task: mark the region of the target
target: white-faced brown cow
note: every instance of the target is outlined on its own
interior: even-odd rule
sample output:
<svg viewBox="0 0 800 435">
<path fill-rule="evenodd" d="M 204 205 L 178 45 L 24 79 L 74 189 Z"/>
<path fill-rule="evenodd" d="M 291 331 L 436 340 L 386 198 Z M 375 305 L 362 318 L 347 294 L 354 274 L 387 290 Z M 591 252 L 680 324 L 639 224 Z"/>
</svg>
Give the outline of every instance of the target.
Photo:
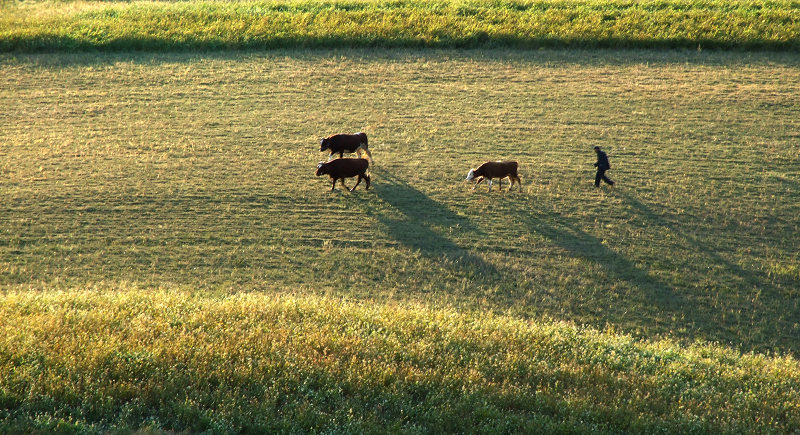
<svg viewBox="0 0 800 435">
<path fill-rule="evenodd" d="M 320 139 L 320 151 L 323 152 L 329 149 L 330 153 L 328 161 L 332 160 L 337 152 L 342 159 L 344 152 L 352 153 L 356 153 L 360 159 L 362 150 L 369 157 L 370 161 L 374 161 L 368 148 L 368 141 L 365 133 L 361 132 L 353 134 L 338 134 Z"/>
<path fill-rule="evenodd" d="M 345 183 L 345 178 L 358 177 L 356 184 L 349 191 L 353 192 L 363 178 L 366 183 L 366 189 L 368 190 L 370 186 L 370 176 L 366 173 L 370 164 L 366 159 L 358 158 L 341 158 L 326 162 L 320 162 L 317 167 L 316 176 L 320 176 L 325 174 L 329 175 L 332 180 L 332 187 L 331 191 L 335 190 L 335 185 L 337 180 L 341 179 L 341 183 L 344 188 L 348 189 Z"/>
<path fill-rule="evenodd" d="M 511 181 L 511 185 L 509 191 L 513 188 L 514 181 L 516 180 L 521 191 L 521 179 L 517 172 L 519 164 L 515 161 L 492 161 L 481 164 L 477 169 L 471 169 L 465 180 L 470 181 L 477 178 L 478 180 L 473 187 L 473 191 L 485 179 L 489 179 L 489 191 L 491 191 L 493 179 L 497 179 L 500 184 L 500 189 L 502 189 L 502 179 L 508 177 Z"/>
</svg>

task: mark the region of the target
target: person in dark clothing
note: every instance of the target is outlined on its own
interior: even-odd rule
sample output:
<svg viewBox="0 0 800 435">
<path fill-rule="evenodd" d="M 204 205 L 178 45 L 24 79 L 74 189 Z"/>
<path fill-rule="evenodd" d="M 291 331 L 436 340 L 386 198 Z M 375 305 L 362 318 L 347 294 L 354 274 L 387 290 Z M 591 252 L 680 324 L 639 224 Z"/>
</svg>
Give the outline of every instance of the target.
<svg viewBox="0 0 800 435">
<path fill-rule="evenodd" d="M 605 172 L 610 169 L 610 164 L 606 153 L 601 150 L 599 146 L 595 146 L 594 149 L 597 155 L 597 161 L 594 165 L 597 169 L 595 180 L 595 187 L 599 187 L 601 179 L 608 184 L 613 186 L 614 182 L 605 175 Z"/>
</svg>

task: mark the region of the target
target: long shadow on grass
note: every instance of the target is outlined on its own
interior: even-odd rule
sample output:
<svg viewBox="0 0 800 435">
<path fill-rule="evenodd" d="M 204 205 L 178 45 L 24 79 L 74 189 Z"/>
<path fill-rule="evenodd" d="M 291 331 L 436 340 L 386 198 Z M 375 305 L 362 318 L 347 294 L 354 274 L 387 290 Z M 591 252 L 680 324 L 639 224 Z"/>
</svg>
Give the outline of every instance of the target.
<svg viewBox="0 0 800 435">
<path fill-rule="evenodd" d="M 748 329 L 747 334 L 737 340 L 742 347 L 760 350 L 778 347 L 797 353 L 798 349 L 796 339 L 786 340 L 786 331 L 792 330 L 792 324 L 796 324 L 800 307 L 796 298 L 786 298 L 785 292 L 763 272 L 747 269 L 727 259 L 716 250 L 696 237 L 683 230 L 681 226 L 672 222 L 663 214 L 642 202 L 631 193 L 620 192 L 618 196 L 651 226 L 661 227 L 688 243 L 694 252 L 704 258 L 703 263 L 723 269 L 721 273 L 733 278 L 735 282 L 720 303 L 721 308 L 703 307 L 693 308 L 697 315 L 711 321 L 719 330 L 724 329 L 733 330 Z M 725 316 L 721 313 L 726 310 L 738 314 Z M 737 322 L 751 322 L 743 325 Z M 712 337 L 719 340 L 725 337 Z M 786 283 L 790 288 L 793 283 Z M 769 319 L 762 322 L 758 319 Z"/>
<path fill-rule="evenodd" d="M 664 216 L 642 202 L 631 193 L 621 192 L 619 194 L 631 208 L 653 226 L 663 227 L 673 234 L 685 240 L 698 252 L 708 257 L 714 265 L 718 265 L 724 267 L 729 273 L 737 278 L 746 285 L 755 288 L 769 286 L 769 283 L 759 278 L 755 272 L 748 271 L 724 258 L 717 252 L 696 238 L 682 231 L 680 227 L 669 222 Z"/>
<path fill-rule="evenodd" d="M 675 293 L 669 284 L 652 275 L 645 269 L 638 266 L 629 259 L 606 246 L 602 239 L 586 232 L 568 218 L 557 213 L 547 214 L 533 213 L 535 214 L 521 215 L 530 231 L 542 235 L 551 242 L 566 251 L 569 256 L 595 263 L 601 266 L 605 276 L 598 276 L 598 286 L 603 288 L 603 283 L 609 283 L 615 281 L 625 281 L 632 287 L 638 288 L 651 306 L 656 307 L 659 312 L 674 312 L 687 310 L 686 302 L 682 297 Z"/>
<path fill-rule="evenodd" d="M 385 229 L 387 235 L 406 247 L 419 252 L 425 256 L 434 260 L 447 260 L 447 267 L 477 283 L 488 283 L 499 278 L 496 268 L 482 258 L 472 254 L 441 233 L 438 229 L 457 228 L 459 234 L 467 233 L 479 238 L 484 234 L 468 219 L 458 215 L 445 206 L 427 196 L 387 169 L 373 169 L 372 173 L 380 178 L 375 190 L 378 197 L 397 213 L 377 215 L 377 219 Z"/>
<path fill-rule="evenodd" d="M 267 58 L 315 61 L 327 60 L 334 56 L 350 57 L 362 61 L 412 61 L 431 56 L 450 61 L 471 60 L 476 59 L 489 62 L 510 62 L 558 68 L 565 67 L 582 67 L 598 65 L 627 65 L 647 63 L 652 66 L 664 66 L 678 64 L 698 64 L 704 66 L 729 66 L 741 63 L 741 56 L 725 51 L 705 51 L 701 53 L 667 50 L 598 51 L 594 50 L 560 49 L 540 51 L 533 51 L 511 47 L 491 50 L 471 49 L 454 51 L 446 50 L 422 50 L 410 47 L 401 47 L 379 50 L 361 47 L 339 48 L 312 48 L 307 46 L 303 48 L 278 48 L 266 52 L 258 49 L 222 50 L 197 50 L 193 49 L 179 50 L 151 51 L 134 49 L 118 51 L 111 49 L 101 52 L 93 49 L 64 52 L 52 51 L 46 56 L 38 56 L 33 49 L 20 53 L 20 59 L 45 67 L 88 66 L 100 65 L 113 66 L 119 61 L 149 66 L 177 63 L 196 63 L 209 60 L 238 61 L 256 61 Z M 756 50 L 747 55 L 753 64 L 766 63 L 791 66 L 797 66 L 797 57 L 791 52 L 764 52 Z"/>
<path fill-rule="evenodd" d="M 710 262 L 724 267 L 742 282 L 719 307 L 709 306 L 706 295 L 698 294 L 698 301 L 688 298 L 672 284 L 649 273 L 646 267 L 635 263 L 604 244 L 603 240 L 581 229 L 578 223 L 558 213 L 522 215 L 529 230 L 542 235 L 552 243 L 566 251 L 569 256 L 595 263 L 603 269 L 597 276 L 597 285 L 602 291 L 604 283 L 623 282 L 635 292 L 627 294 L 633 300 L 620 302 L 627 308 L 604 313 L 604 321 L 627 327 L 641 324 L 645 333 L 670 334 L 688 340 L 699 338 L 733 345 L 745 351 L 762 351 L 779 347 L 782 351 L 797 352 L 796 339 L 788 338 L 786 332 L 792 330 L 792 322 L 796 322 L 797 302 L 789 300 L 782 304 L 776 300 L 781 293 L 763 279 L 726 260 L 697 240 L 681 232 L 631 195 L 621 194 L 634 209 L 654 225 L 661 225 L 680 237 L 687 239 L 697 251 L 709 257 Z M 764 289 L 763 303 L 759 303 L 757 316 L 751 293 L 755 289 Z M 601 299 L 589 300 L 590 307 L 571 307 L 575 312 L 598 307 L 607 302 Z M 776 306 L 787 307 L 783 311 Z M 614 299 L 608 294 L 608 300 Z M 764 321 L 759 316 L 766 316 Z"/>
</svg>

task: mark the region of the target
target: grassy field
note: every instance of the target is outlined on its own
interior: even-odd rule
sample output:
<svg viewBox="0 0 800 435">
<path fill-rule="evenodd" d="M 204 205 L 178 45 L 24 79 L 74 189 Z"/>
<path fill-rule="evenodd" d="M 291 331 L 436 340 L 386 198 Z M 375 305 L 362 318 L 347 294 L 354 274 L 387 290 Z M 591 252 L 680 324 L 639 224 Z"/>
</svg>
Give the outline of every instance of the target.
<svg viewBox="0 0 800 435">
<path fill-rule="evenodd" d="M 651 0 L 641 1 L 619 0 L 349 0 L 320 1 L 267 0 L 263 1 L 119 2 L 91 1 L 8 1 L 0 3 L 0 51 L 129 50 L 322 47 L 515 47 L 704 48 L 796 50 L 800 47 L 800 7 L 796 0 Z"/>
<path fill-rule="evenodd" d="M 783 432 L 799 426 L 797 359 L 738 354 L 727 349 L 705 345 L 682 347 L 671 341 L 644 343 L 623 335 L 578 328 L 567 324 L 530 322 L 514 318 L 417 306 L 373 305 L 321 298 L 247 293 L 218 297 L 168 290 L 141 291 L 133 286 L 73 292 L 9 293 L 0 303 L 0 346 L 17 351 L 0 359 L 3 379 L 0 395 L 0 430 L 21 433 L 33 431 L 92 432 L 136 428 L 225 433 L 244 432 L 485 432 L 532 433 L 575 432 L 710 433 Z"/>
<path fill-rule="evenodd" d="M 788 431 L 799 422 L 800 255 L 797 248 L 800 207 L 800 58 L 795 54 L 765 54 L 628 51 L 337 51 L 243 53 L 4 55 L 0 60 L 0 330 L 0 416 L 5 428 L 98 430 L 147 427 L 177 430 L 274 428 L 295 420 L 299 429 L 497 430 L 632 431 Z M 374 189 L 329 193 L 329 180 L 314 177 L 319 136 L 361 129 L 370 136 Z M 501 157 L 519 159 L 525 192 L 472 191 L 462 181 L 470 166 Z M 594 144 L 609 151 L 616 188 L 593 188 Z"/>
</svg>

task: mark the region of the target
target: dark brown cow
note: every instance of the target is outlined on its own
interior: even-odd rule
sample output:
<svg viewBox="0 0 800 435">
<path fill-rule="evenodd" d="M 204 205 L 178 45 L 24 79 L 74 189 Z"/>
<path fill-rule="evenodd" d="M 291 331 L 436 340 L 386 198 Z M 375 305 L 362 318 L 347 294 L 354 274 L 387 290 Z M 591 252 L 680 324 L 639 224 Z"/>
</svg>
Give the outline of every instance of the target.
<svg viewBox="0 0 800 435">
<path fill-rule="evenodd" d="M 328 174 L 332 180 L 332 192 L 335 188 L 336 181 L 340 179 L 343 187 L 347 189 L 344 178 L 358 177 L 357 182 L 350 191 L 354 191 L 363 178 L 366 183 L 366 189 L 368 190 L 370 186 L 370 177 L 366 172 L 369 166 L 368 160 L 360 158 L 356 159 L 346 158 L 342 158 L 326 162 L 320 162 L 317 167 L 316 176 Z"/>
<path fill-rule="evenodd" d="M 491 191 L 493 179 L 497 178 L 502 191 L 502 179 L 506 177 L 510 178 L 511 184 L 509 191 L 513 188 L 514 181 L 516 180 L 521 191 L 521 179 L 517 172 L 519 164 L 515 161 L 493 161 L 487 162 L 481 165 L 476 169 L 471 169 L 465 180 L 470 181 L 478 177 L 478 180 L 473 187 L 473 191 L 484 179 L 489 179 L 489 191 Z"/>
<path fill-rule="evenodd" d="M 368 148 L 368 141 L 365 133 L 361 132 L 353 134 L 338 134 L 325 138 L 320 139 L 321 151 L 331 150 L 328 161 L 332 160 L 336 153 L 340 154 L 341 159 L 345 152 L 352 153 L 357 153 L 358 157 L 361 158 L 361 150 L 365 152 L 371 161 L 373 161 L 371 154 Z"/>
</svg>

